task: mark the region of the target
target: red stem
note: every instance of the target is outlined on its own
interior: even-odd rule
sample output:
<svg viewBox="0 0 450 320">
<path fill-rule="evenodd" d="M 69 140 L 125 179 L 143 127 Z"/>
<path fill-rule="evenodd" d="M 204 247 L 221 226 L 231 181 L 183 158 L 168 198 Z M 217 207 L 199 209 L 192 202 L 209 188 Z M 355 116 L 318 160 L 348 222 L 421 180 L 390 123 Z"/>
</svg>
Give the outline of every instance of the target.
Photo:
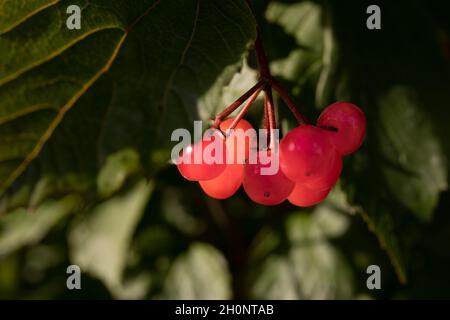
<svg viewBox="0 0 450 320">
<path fill-rule="evenodd" d="M 243 117 L 247 112 L 250 107 L 256 99 L 260 93 L 262 91 L 263 87 L 261 87 L 256 91 L 254 92 L 241 110 L 235 118 L 227 130 L 234 130 L 238 123 Z"/>
<path fill-rule="evenodd" d="M 252 95 L 258 90 L 260 90 L 263 86 L 265 82 L 264 80 L 260 80 L 251 88 L 228 107 L 218 114 L 217 114 L 213 123 L 212 128 L 216 128 L 215 129 L 219 128 L 220 124 L 224 118 L 228 117 L 234 111 Z"/>
<path fill-rule="evenodd" d="M 259 26 L 257 26 L 257 36 L 255 42 L 255 49 L 260 75 L 261 79 L 250 89 L 229 106 L 221 112 L 217 114 L 212 125 L 212 128 L 218 129 L 223 119 L 227 117 L 251 96 L 252 98 L 239 113 L 229 129 L 233 129 L 248 110 L 251 105 L 259 94 L 262 88 L 265 92 L 264 112 L 265 114 L 265 127 L 269 127 L 269 133 L 270 143 L 272 143 L 271 134 L 271 129 L 276 129 L 277 126 L 274 114 L 274 108 L 272 92 L 272 87 L 277 91 L 283 100 L 294 115 L 300 125 L 307 123 L 306 119 L 298 110 L 295 104 L 281 85 L 276 80 L 272 78 L 266 54 L 262 42 Z M 245 0 L 251 9 L 252 9 L 251 0 Z"/>
<path fill-rule="evenodd" d="M 264 127 L 265 129 L 269 129 L 269 119 L 268 110 L 268 106 L 266 102 L 266 97 L 265 95 L 264 106 Z"/>
<path fill-rule="evenodd" d="M 305 117 L 298 111 L 297 107 L 290 97 L 286 90 L 275 80 L 272 78 L 268 79 L 268 80 L 273 89 L 277 92 L 286 104 L 297 120 L 300 125 L 308 124 L 307 123 L 307 121 Z"/>
<path fill-rule="evenodd" d="M 264 124 L 264 128 L 266 131 L 266 141 L 268 147 L 270 145 L 271 137 L 271 127 L 269 119 L 269 109 L 268 98 L 266 93 L 265 91 L 264 100 L 264 111 L 265 115 Z"/>
<path fill-rule="evenodd" d="M 306 118 L 299 112 L 297 107 L 288 94 L 284 89 L 276 80 L 272 78 L 269 67 L 267 58 L 264 47 L 262 43 L 261 34 L 259 26 L 257 26 L 257 37 L 255 43 L 255 49 L 259 68 L 262 79 L 266 80 L 280 95 L 283 100 L 287 105 L 297 120 L 300 125 L 307 123 Z M 252 5 L 250 0 L 245 0 L 249 6 L 252 10 Z"/>
<path fill-rule="evenodd" d="M 265 108 L 267 111 L 268 122 L 269 126 L 268 127 L 269 149 L 273 149 L 274 145 L 274 141 L 272 133 L 274 133 L 271 131 L 277 129 L 277 122 L 276 124 L 274 105 L 273 101 L 272 90 L 270 86 L 266 86 L 264 90 L 265 92 Z"/>
<path fill-rule="evenodd" d="M 255 43 L 255 48 L 257 60 L 261 77 L 266 80 L 271 78 L 271 75 L 269 66 L 266 54 L 262 42 L 260 32 L 258 27 L 257 33 L 257 37 Z"/>
</svg>

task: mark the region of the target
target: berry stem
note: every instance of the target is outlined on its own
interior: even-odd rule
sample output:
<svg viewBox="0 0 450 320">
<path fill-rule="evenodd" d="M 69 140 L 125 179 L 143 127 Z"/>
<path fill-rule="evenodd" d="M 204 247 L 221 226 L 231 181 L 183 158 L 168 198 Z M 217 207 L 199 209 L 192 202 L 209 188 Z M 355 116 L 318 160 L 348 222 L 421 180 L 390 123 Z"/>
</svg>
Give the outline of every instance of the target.
<svg viewBox="0 0 450 320">
<path fill-rule="evenodd" d="M 269 128 L 269 121 L 268 106 L 266 102 L 266 98 L 265 96 L 264 105 L 264 127 L 267 131 Z"/>
<path fill-rule="evenodd" d="M 269 141 L 268 150 L 273 149 L 275 140 L 274 142 L 272 132 L 273 134 L 273 130 L 277 128 L 277 123 L 276 123 L 274 106 L 272 92 L 272 88 L 268 85 L 264 88 L 265 93 L 264 100 L 265 110 L 266 114 L 267 112 L 268 124 L 268 128 L 266 128 L 268 131 L 268 137 Z"/>
<path fill-rule="evenodd" d="M 256 99 L 262 90 L 263 88 L 262 86 L 256 90 L 250 97 L 244 106 L 235 118 L 228 129 L 229 130 L 234 130 L 237 125 L 239 122 L 247 112 L 250 107 Z"/>
<path fill-rule="evenodd" d="M 228 117 L 234 111 L 251 96 L 256 92 L 261 90 L 261 89 L 265 83 L 265 81 L 261 79 L 260 81 L 259 81 L 251 88 L 228 107 L 218 114 L 217 114 L 213 123 L 212 128 L 216 128 L 215 129 L 219 128 L 220 124 L 224 118 Z"/>
<path fill-rule="evenodd" d="M 307 123 L 307 121 L 305 117 L 298 111 L 297 107 L 287 92 L 275 79 L 272 78 L 268 79 L 268 80 L 271 86 L 280 96 L 286 104 L 297 120 L 300 125 L 308 124 Z"/>
</svg>

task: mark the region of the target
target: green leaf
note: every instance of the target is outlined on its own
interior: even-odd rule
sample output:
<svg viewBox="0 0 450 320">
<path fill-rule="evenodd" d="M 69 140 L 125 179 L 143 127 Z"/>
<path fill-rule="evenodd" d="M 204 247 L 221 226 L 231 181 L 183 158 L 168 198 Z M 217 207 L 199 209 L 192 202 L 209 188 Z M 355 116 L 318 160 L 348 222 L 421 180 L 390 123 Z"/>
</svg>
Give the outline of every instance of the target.
<svg viewBox="0 0 450 320">
<path fill-rule="evenodd" d="M 43 10 L 52 5 L 58 2 L 60 0 L 3 0 L 0 4 L 0 34 L 6 33 L 11 30 L 24 21 Z"/>
<path fill-rule="evenodd" d="M 140 168 L 140 162 L 139 155 L 134 149 L 126 149 L 111 155 L 108 157 L 104 166 L 101 170 L 97 179 L 97 186 L 99 194 L 103 197 L 107 197 L 118 191 L 123 185 L 126 179 L 130 176 L 138 172 Z"/>
<path fill-rule="evenodd" d="M 302 46 L 307 50 L 316 51 L 319 53 L 322 45 L 322 31 L 320 27 L 321 15 L 321 6 L 311 1 L 304 1 L 292 4 L 288 4 L 276 1 L 274 1 L 269 4 L 266 13 L 267 20 L 282 26 L 286 33 L 294 36 L 298 44 Z"/>
<path fill-rule="evenodd" d="M 323 9 L 321 5 L 312 1 L 305 1 L 294 3 L 286 3 L 282 1 L 271 1 L 267 9 L 266 16 L 271 25 L 282 29 L 284 33 L 294 39 L 294 44 L 290 46 L 288 53 L 281 57 L 274 57 L 270 64 L 272 74 L 282 80 L 285 88 L 289 89 L 292 97 L 305 117 L 312 118 L 313 114 L 316 95 L 315 91 L 320 90 L 318 85 L 319 77 L 323 77 L 322 74 L 329 72 L 329 62 L 326 56 L 328 52 L 327 34 L 323 27 L 322 22 Z M 295 119 L 285 106 L 279 106 L 279 116 L 281 127 L 285 133 L 297 125 Z M 280 43 L 275 44 L 279 46 L 286 45 L 286 39 L 278 36 Z"/>
<path fill-rule="evenodd" d="M 407 239 L 408 237 L 407 230 L 398 231 L 398 226 L 394 218 L 394 214 L 391 208 L 379 199 L 373 197 L 373 198 L 364 203 L 364 209 L 357 210 L 361 215 L 368 226 L 369 230 L 375 234 L 381 246 L 386 252 L 395 271 L 398 279 L 401 284 L 406 284 L 408 279 L 407 260 L 410 247 L 403 242 L 401 238 Z"/>
<path fill-rule="evenodd" d="M 336 80 L 339 76 L 339 43 L 336 39 L 335 32 L 333 28 L 332 21 L 333 17 L 329 10 L 329 6 L 325 5 L 322 11 L 323 44 L 322 61 L 322 65 L 316 87 L 315 91 L 315 101 L 316 107 L 321 108 L 326 107 L 328 102 L 332 100 L 336 84 Z"/>
<path fill-rule="evenodd" d="M 126 265 L 130 243 L 136 227 L 143 213 L 153 188 L 152 184 L 141 180 L 130 189 L 107 200 L 88 210 L 84 219 L 74 223 L 68 235 L 71 262 L 81 267 L 82 272 L 86 272 L 103 281 L 113 294 L 120 293 L 123 289 L 124 283 L 122 275 Z"/>
<path fill-rule="evenodd" d="M 208 244 L 200 243 L 193 243 L 187 251 L 175 260 L 167 277 L 164 292 L 164 298 L 171 299 L 198 299 L 202 300 L 209 299 L 231 299 L 231 279 L 226 261 L 221 253 L 216 249 Z"/>
<path fill-rule="evenodd" d="M 81 200 L 78 196 L 70 195 L 58 200 L 48 200 L 36 209 L 19 209 L 7 215 L 0 217 L 0 257 L 5 256 L 18 249 L 26 245 L 37 243 L 59 222 L 69 214 L 78 208 Z"/>
<path fill-rule="evenodd" d="M 250 287 L 251 298 L 260 299 L 350 299 L 353 295 L 352 274 L 348 263 L 336 246 L 331 243 L 330 239 L 341 236 L 348 228 L 348 218 L 339 211 L 350 209 L 343 199 L 342 193 L 335 191 L 330 199 L 325 203 L 317 207 L 312 214 L 302 213 L 294 213 L 285 220 L 282 230 L 277 234 L 269 229 L 265 229 L 255 241 L 254 252 L 252 262 L 253 267 L 249 272 L 253 277 Z"/>
<path fill-rule="evenodd" d="M 362 149 L 347 159 L 343 174 L 344 186 L 352 203 L 360 205 L 360 212 L 387 252 L 396 270 L 400 282 L 406 283 L 414 244 L 423 241 L 420 236 L 424 227 L 421 223 L 432 219 L 441 192 L 447 189 L 448 168 L 445 159 L 443 143 L 437 133 L 441 132 L 438 121 L 434 121 L 436 112 L 445 107 L 449 97 L 449 67 L 442 55 L 436 39 L 436 27 L 428 17 L 428 8 L 422 3 L 411 5 L 408 1 L 391 2 L 384 4 L 384 10 L 391 13 L 383 17 L 383 28 L 375 32 L 360 27 L 363 19 L 348 19 L 348 15 L 359 17 L 365 8 L 363 4 L 342 4 L 336 1 L 327 1 L 327 9 L 331 16 L 328 23 L 333 29 L 334 40 L 338 47 L 338 59 L 336 68 L 340 71 L 340 76 L 327 78 L 328 86 L 335 88 L 332 100 L 349 100 L 364 108 L 368 122 L 367 136 Z M 439 104 L 435 97 L 441 97 Z"/>
<path fill-rule="evenodd" d="M 321 14 L 322 10 L 320 5 L 309 1 L 291 4 L 286 4 L 275 1 L 270 3 L 266 13 L 267 20 L 272 23 L 282 27 L 286 34 L 293 36 L 297 43 L 297 47 L 292 50 L 290 54 L 286 57 L 272 62 L 271 67 L 273 74 L 302 85 L 308 80 L 312 73 L 316 72 L 320 69 L 323 46 L 323 30 L 321 24 Z"/>
<path fill-rule="evenodd" d="M 447 168 L 443 148 L 436 133 L 433 129 L 431 119 L 425 111 L 426 107 L 421 104 L 413 88 L 401 87 L 394 87 L 384 96 L 380 98 L 379 109 L 379 128 L 378 132 L 380 144 L 380 154 L 385 162 L 382 171 L 386 179 L 388 188 L 392 191 L 400 203 L 420 218 L 428 221 L 432 218 L 433 210 L 438 204 L 440 192 L 447 190 Z"/>
<path fill-rule="evenodd" d="M 31 171 L 39 171 L 38 176 L 60 170 L 87 173 L 97 170 L 109 153 L 134 146 L 147 166 L 152 158 L 152 151 L 169 146 L 171 130 L 180 127 L 191 128 L 193 119 L 206 118 L 216 109 L 222 87 L 227 84 L 237 69 L 255 37 L 255 24 L 250 11 L 244 1 L 193 1 L 189 0 L 177 1 L 137 1 L 75 0 L 71 3 L 82 7 L 82 30 L 68 30 L 65 25 L 67 2 L 60 2 L 46 7 L 31 16 L 27 13 L 47 3 L 42 1 L 31 1 L 27 6 L 11 1 L 2 2 L 1 12 L 17 12 L 23 10 L 23 14 L 10 15 L 16 19 L 8 22 L 8 31 L 0 35 L 0 102 L 0 190 L 9 187 L 39 155 L 39 161 Z"/>
</svg>

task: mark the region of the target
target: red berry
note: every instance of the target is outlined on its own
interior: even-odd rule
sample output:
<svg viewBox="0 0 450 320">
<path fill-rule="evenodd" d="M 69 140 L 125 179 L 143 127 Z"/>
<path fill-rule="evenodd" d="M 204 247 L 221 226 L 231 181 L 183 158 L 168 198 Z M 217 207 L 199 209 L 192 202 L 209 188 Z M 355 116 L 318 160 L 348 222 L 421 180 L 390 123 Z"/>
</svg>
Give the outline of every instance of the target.
<svg viewBox="0 0 450 320">
<path fill-rule="evenodd" d="M 365 135 L 366 127 L 366 119 L 362 110 L 353 104 L 345 102 L 336 102 L 325 109 L 318 118 L 317 125 L 320 127 L 327 129 L 327 134 L 330 138 L 330 140 L 337 150 L 343 155 L 347 155 L 357 150 L 361 145 Z"/>
<path fill-rule="evenodd" d="M 238 190 L 242 183 L 244 175 L 244 164 L 228 164 L 224 172 L 217 177 L 211 180 L 199 181 L 200 186 L 207 195 L 213 198 L 220 199 L 225 199 L 230 197 Z"/>
<path fill-rule="evenodd" d="M 311 125 L 302 125 L 290 131 L 282 140 L 280 144 L 280 166 L 283 172 L 290 180 L 301 183 L 314 183 L 325 178 L 332 170 L 338 157 L 336 150 L 330 142 L 327 137 L 325 130 L 319 128 Z"/>
<path fill-rule="evenodd" d="M 226 163 L 237 163 L 244 164 L 246 159 L 248 159 L 252 143 L 256 141 L 256 133 L 253 127 L 249 122 L 244 119 L 240 120 L 232 132 L 227 132 L 228 128 L 230 127 L 233 122 L 235 118 L 230 118 L 223 121 L 220 125 L 220 129 L 226 134 L 231 133 L 226 139 L 226 143 L 229 157 Z"/>
<path fill-rule="evenodd" d="M 316 181 L 305 183 L 305 187 L 306 186 L 314 190 L 326 190 L 331 188 L 335 185 L 339 178 L 342 171 L 342 158 L 336 151 L 334 160 L 332 160 L 332 165 L 324 173 L 321 178 Z"/>
<path fill-rule="evenodd" d="M 276 205 L 287 199 L 294 187 L 294 182 L 288 179 L 276 165 L 274 161 L 278 161 L 278 155 L 274 154 L 272 158 L 270 152 L 261 151 L 257 153 L 257 164 L 249 164 L 245 165 L 243 185 L 244 189 L 249 197 L 255 202 L 264 205 Z M 264 168 L 270 168 L 272 166 L 276 169 L 273 175 L 263 175 L 261 169 Z M 261 159 L 266 159 L 266 157 L 270 157 L 266 164 L 262 164 L 267 161 Z"/>
<path fill-rule="evenodd" d="M 210 180 L 219 176 L 226 169 L 226 146 L 224 137 L 219 131 L 215 130 L 212 134 L 209 140 L 204 139 L 193 145 L 188 146 L 185 150 L 181 152 L 179 159 L 177 161 L 177 167 L 182 176 L 188 180 L 194 181 L 205 180 Z"/>
<path fill-rule="evenodd" d="M 288 200 L 291 204 L 302 207 L 307 207 L 312 206 L 319 203 L 325 199 L 331 189 L 320 190 L 316 190 L 309 187 L 303 184 L 297 183 L 288 198 Z"/>
</svg>

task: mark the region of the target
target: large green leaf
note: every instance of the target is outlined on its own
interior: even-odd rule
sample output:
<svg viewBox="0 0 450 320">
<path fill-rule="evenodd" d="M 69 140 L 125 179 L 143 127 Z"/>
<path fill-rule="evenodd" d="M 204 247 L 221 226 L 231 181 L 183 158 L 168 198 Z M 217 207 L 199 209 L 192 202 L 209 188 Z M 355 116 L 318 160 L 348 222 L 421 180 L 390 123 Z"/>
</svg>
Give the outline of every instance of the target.
<svg viewBox="0 0 450 320">
<path fill-rule="evenodd" d="M 356 100 L 366 111 L 369 124 L 368 138 L 366 142 L 372 153 L 379 157 L 377 165 L 384 177 L 389 193 L 404 206 L 421 219 L 429 220 L 438 201 L 439 193 L 447 189 L 447 165 L 445 161 L 443 145 L 438 136 L 437 123 L 432 121 L 432 115 L 446 102 L 442 101 L 438 104 L 429 105 L 424 99 L 431 88 L 435 86 L 445 90 L 447 96 L 449 86 L 441 86 L 441 82 L 448 80 L 448 66 L 441 55 L 434 36 L 434 26 L 425 21 L 423 25 L 414 24 L 414 31 L 405 27 L 416 19 L 421 21 L 426 11 L 420 11 L 418 7 L 408 7 L 408 14 L 402 14 L 402 20 L 398 21 L 393 15 L 384 18 L 385 29 L 381 35 L 367 30 L 359 30 L 350 36 L 345 30 L 356 23 L 343 19 L 342 8 L 336 3 L 334 7 L 334 28 L 341 45 L 341 68 L 343 73 L 337 84 L 338 88 L 335 98 Z M 399 14 L 402 10 L 402 5 L 392 3 L 390 10 Z M 426 66 L 421 62 L 425 60 L 430 63 Z M 398 23 L 402 28 L 394 28 Z"/>
<path fill-rule="evenodd" d="M 38 178 L 49 172 L 89 172 L 97 169 L 108 154 L 132 146 L 142 154 L 145 164 L 152 160 L 151 151 L 169 144 L 171 130 L 180 127 L 191 127 L 193 119 L 206 118 L 216 109 L 221 89 L 230 80 L 255 36 L 255 25 L 250 10 L 244 1 L 235 0 L 229 1 L 174 1 L 136 0 L 130 1 L 84 0 L 51 2 L 31 0 L 25 5 L 24 1 L 2 1 L 0 11 L 13 13 L 7 21 L 2 20 L 4 33 L 0 35 L 0 142 L 0 188 L 4 189 L 11 185 L 39 155 L 39 161 L 30 172 L 40 172 Z M 68 30 L 65 25 L 66 9 L 70 3 L 82 7 L 82 30 Z"/>
<path fill-rule="evenodd" d="M 69 233 L 69 242 L 71 261 L 79 266 L 82 272 L 86 272 L 102 280 L 112 293 L 120 297 L 124 285 L 122 274 L 125 268 L 129 251 L 129 246 L 136 227 L 143 213 L 154 185 L 139 180 L 131 189 L 108 200 L 88 210 L 86 219 L 75 222 Z"/>
<path fill-rule="evenodd" d="M 27 0 L 2 0 L 0 3 L 0 34 L 5 33 L 9 31 L 30 17 L 39 12 L 54 4 L 60 0 L 33 0 L 35 1 Z"/>
<path fill-rule="evenodd" d="M 361 13 L 368 6 L 363 2 L 357 5 L 343 4 L 336 1 L 328 1 L 326 9 L 330 17 L 327 23 L 333 30 L 333 41 L 339 45 L 337 65 L 340 75 L 327 78 L 328 86 L 336 88 L 329 100 L 349 100 L 361 106 L 366 113 L 368 124 L 367 136 L 362 149 L 347 159 L 343 173 L 345 186 L 351 201 L 362 206 L 360 211 L 387 251 L 402 282 L 406 281 L 408 261 L 411 255 L 411 246 L 420 234 L 420 221 L 431 221 L 441 192 L 447 189 L 448 168 L 445 158 L 443 141 L 438 137 L 439 127 L 433 116 L 446 105 L 449 97 L 449 67 L 443 58 L 437 45 L 435 27 L 427 18 L 427 8 L 422 4 L 411 5 L 406 0 L 384 5 L 383 25 L 382 30 L 372 31 L 358 26 L 368 17 Z M 347 14 L 356 15 L 354 20 L 346 19 Z M 435 98 L 429 103 L 431 96 L 441 97 L 440 102 Z"/>
</svg>

